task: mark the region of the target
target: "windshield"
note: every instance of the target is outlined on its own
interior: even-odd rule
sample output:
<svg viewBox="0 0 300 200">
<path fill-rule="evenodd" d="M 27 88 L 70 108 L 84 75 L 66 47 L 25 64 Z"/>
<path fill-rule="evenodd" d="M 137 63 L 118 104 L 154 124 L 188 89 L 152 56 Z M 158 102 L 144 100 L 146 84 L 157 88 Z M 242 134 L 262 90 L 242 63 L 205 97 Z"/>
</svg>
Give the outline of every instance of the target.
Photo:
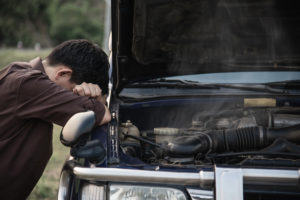
<svg viewBox="0 0 300 200">
<path fill-rule="evenodd" d="M 265 83 L 276 82 L 287 81 L 300 80 L 300 72 L 296 71 L 288 71 L 290 72 L 282 71 L 268 71 L 266 72 L 237 72 L 215 73 L 199 74 L 189 75 L 179 76 L 165 77 L 166 80 L 177 80 L 194 81 L 202 83 L 254 83 L 258 84 L 259 83 Z"/>
</svg>

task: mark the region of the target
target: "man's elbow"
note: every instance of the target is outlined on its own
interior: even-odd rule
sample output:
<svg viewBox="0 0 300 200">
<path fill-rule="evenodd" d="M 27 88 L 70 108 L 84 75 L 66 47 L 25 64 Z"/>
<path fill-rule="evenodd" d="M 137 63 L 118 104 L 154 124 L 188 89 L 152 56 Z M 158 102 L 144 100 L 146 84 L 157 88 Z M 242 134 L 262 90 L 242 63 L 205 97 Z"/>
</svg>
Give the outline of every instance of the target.
<svg viewBox="0 0 300 200">
<path fill-rule="evenodd" d="M 111 116 L 110 112 L 106 106 L 105 108 L 105 113 L 102 120 L 99 125 L 102 125 L 110 122 L 111 120 Z"/>
</svg>

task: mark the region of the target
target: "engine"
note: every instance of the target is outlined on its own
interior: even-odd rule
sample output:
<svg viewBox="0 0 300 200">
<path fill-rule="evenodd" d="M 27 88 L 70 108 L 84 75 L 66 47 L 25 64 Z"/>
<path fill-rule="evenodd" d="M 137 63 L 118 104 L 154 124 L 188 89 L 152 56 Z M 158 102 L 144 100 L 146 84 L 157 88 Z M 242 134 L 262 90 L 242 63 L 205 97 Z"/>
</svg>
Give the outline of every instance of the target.
<svg viewBox="0 0 300 200">
<path fill-rule="evenodd" d="M 271 156 L 274 161 L 274 154 L 279 155 L 282 151 L 286 154 L 294 154 L 300 152 L 300 147 L 296 144 L 300 144 L 300 113 L 298 110 L 280 109 L 237 109 L 235 110 L 226 110 L 215 112 L 208 111 L 195 113 L 191 118 L 190 122 L 185 127 L 165 126 L 154 127 L 149 129 L 144 129 L 136 126 L 132 121 L 128 120 L 121 124 L 119 132 L 121 148 L 124 153 L 150 164 L 169 165 L 202 165 L 216 163 L 240 162 L 247 158 L 249 161 L 249 155 L 258 155 L 264 159 Z M 240 159 L 231 159 L 232 154 L 240 157 Z"/>
</svg>

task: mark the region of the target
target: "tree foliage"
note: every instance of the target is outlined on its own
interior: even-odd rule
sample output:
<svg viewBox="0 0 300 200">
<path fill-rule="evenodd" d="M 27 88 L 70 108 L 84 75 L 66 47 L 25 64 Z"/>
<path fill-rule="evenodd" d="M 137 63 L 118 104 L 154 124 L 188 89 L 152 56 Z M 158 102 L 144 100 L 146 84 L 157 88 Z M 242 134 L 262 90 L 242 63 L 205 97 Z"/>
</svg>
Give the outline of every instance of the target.
<svg viewBox="0 0 300 200">
<path fill-rule="evenodd" d="M 63 41 L 70 39 L 85 38 L 101 44 L 103 36 L 104 6 L 104 0 L 21 0 L 23 1 L 17 0 L 0 0 L 0 46 L 16 46 L 18 41 L 22 41 L 25 46 L 33 46 L 35 43 L 39 43 L 43 46 L 48 46 L 55 45 Z"/>
<path fill-rule="evenodd" d="M 51 8 L 51 19 L 50 36 L 55 39 L 55 42 L 59 43 L 68 39 L 83 38 L 87 38 L 94 41 L 98 43 L 102 43 L 103 31 L 103 19 L 103 14 L 101 11 L 102 6 L 91 1 L 71 1 L 65 3 L 61 5 L 56 5 L 58 9 Z"/>
<path fill-rule="evenodd" d="M 15 45 L 19 40 L 23 41 L 25 45 L 31 44 L 35 36 L 33 33 L 39 34 L 46 25 L 47 27 L 47 17 L 45 13 L 49 3 L 47 0 L 21 0 L 23 1 L 15 0 L 6 1 L 4 0 L 0 0 L 0 44 L 11 45 Z"/>
</svg>

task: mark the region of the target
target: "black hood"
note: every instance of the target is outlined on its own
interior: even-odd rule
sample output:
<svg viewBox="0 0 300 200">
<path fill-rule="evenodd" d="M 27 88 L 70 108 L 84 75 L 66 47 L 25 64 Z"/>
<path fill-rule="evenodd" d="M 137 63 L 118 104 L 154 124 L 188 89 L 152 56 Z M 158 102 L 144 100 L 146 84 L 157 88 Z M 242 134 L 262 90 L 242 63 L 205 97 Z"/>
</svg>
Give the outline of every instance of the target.
<svg viewBox="0 0 300 200">
<path fill-rule="evenodd" d="M 292 1 L 274 0 L 112 0 L 113 81 L 114 87 L 117 91 L 121 89 L 128 83 L 153 78 L 168 76 L 190 74 L 219 72 L 252 71 L 298 70 L 300 53 L 300 2 L 296 0 Z"/>
</svg>

